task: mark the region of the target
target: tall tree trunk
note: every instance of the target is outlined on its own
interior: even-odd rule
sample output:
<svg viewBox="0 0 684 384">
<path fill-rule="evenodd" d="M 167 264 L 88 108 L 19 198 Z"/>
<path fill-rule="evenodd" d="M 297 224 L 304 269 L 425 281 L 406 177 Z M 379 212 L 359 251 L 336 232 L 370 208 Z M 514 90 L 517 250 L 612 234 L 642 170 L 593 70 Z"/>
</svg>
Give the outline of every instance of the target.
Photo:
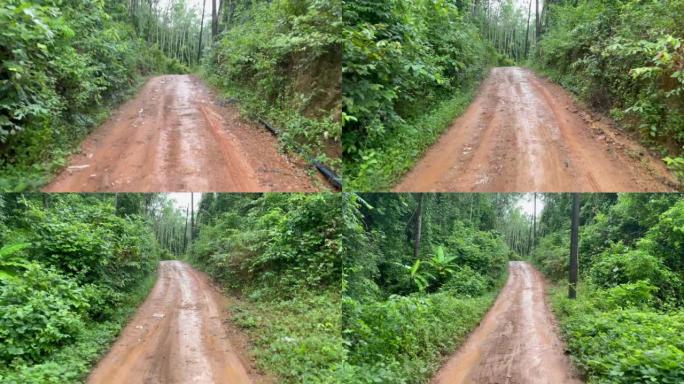
<svg viewBox="0 0 684 384">
<path fill-rule="evenodd" d="M 183 251 L 186 252 L 187 252 L 187 244 L 188 244 L 187 240 L 188 236 L 188 230 L 187 232 L 188 227 L 189 215 L 189 206 L 186 206 L 186 210 L 185 227 L 183 239 Z"/>
<path fill-rule="evenodd" d="M 420 193 L 418 199 L 418 203 L 417 210 L 415 227 L 414 248 L 414 259 L 418 260 L 419 256 L 421 235 L 422 227 L 422 217 L 423 203 L 425 194 Z"/>
<path fill-rule="evenodd" d="M 214 41 L 216 36 L 218 33 L 218 24 L 217 11 L 216 0 L 212 0 L 212 41 Z"/>
<path fill-rule="evenodd" d="M 533 246 L 536 245 L 537 232 L 536 229 L 536 200 L 537 194 L 536 191 L 533 195 L 533 211 L 534 209 L 533 216 L 533 229 L 532 242 Z"/>
<path fill-rule="evenodd" d="M 191 196 L 190 213 L 190 243 L 192 243 L 194 234 L 194 193 L 191 192 Z"/>
<path fill-rule="evenodd" d="M 568 297 L 571 299 L 575 299 L 576 295 L 578 272 L 578 259 L 579 223 L 580 201 L 580 197 L 579 193 L 573 193 L 573 200 L 572 214 L 571 235 L 570 259 L 569 266 L 569 288 Z"/>
<path fill-rule="evenodd" d="M 537 44 L 540 38 L 540 31 L 541 33 L 540 27 L 540 23 L 539 4 L 539 0 L 535 0 L 535 12 L 536 16 L 535 31 L 535 44 Z"/>
<path fill-rule="evenodd" d="M 206 0 L 203 0 L 203 6 L 202 11 L 201 22 L 199 40 L 198 52 L 197 57 L 197 61 L 199 62 L 201 57 L 202 45 L 203 28 L 204 22 L 205 9 L 206 5 Z"/>
<path fill-rule="evenodd" d="M 531 11 L 531 6 L 532 0 L 529 1 L 528 9 L 527 30 L 526 29 L 525 41 L 524 52 L 525 58 L 527 58 L 529 53 L 529 31 L 530 27 Z"/>
</svg>

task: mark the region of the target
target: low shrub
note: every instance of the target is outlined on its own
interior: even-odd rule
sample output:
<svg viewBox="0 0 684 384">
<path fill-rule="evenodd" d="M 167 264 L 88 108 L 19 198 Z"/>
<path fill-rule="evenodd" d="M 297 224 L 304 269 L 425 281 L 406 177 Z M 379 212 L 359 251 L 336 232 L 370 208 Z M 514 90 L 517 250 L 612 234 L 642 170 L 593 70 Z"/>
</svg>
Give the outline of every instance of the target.
<svg viewBox="0 0 684 384">
<path fill-rule="evenodd" d="M 417 294 L 409 296 L 392 296 L 385 301 L 362 303 L 347 297 L 343 302 L 343 335 L 349 350 L 346 371 L 353 382 L 366 383 L 388 382 L 397 383 L 419 383 L 429 378 L 439 367 L 441 361 L 440 356 L 451 352 L 463 341 L 471 329 L 478 323 L 493 301 L 496 295 L 490 294 L 474 298 L 458 298 L 453 296 L 451 292 L 441 292 L 429 295 Z"/>
</svg>

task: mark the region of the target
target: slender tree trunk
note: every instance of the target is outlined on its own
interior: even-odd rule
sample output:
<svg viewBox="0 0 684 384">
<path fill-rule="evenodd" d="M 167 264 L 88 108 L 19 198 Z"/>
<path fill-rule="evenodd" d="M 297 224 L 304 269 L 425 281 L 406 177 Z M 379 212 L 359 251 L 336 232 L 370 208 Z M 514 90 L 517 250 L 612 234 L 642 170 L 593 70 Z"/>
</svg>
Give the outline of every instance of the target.
<svg viewBox="0 0 684 384">
<path fill-rule="evenodd" d="M 423 203 L 425 194 L 421 193 L 418 198 L 418 204 L 417 209 L 415 229 L 414 248 L 414 258 L 416 261 L 419 257 L 420 245 L 422 226 L 422 217 Z"/>
<path fill-rule="evenodd" d="M 537 232 L 536 229 L 536 200 L 537 194 L 536 191 L 533 195 L 533 211 L 534 209 L 533 216 L 533 229 L 532 242 L 533 246 L 536 245 Z"/>
<path fill-rule="evenodd" d="M 535 44 L 539 42 L 540 36 L 540 25 L 539 4 L 539 0 L 535 0 L 535 12 L 536 16 L 535 31 Z"/>
<path fill-rule="evenodd" d="M 206 5 L 206 0 L 203 0 L 203 6 L 202 11 L 201 22 L 199 40 L 198 52 L 197 57 L 197 61 L 199 62 L 201 57 L 202 45 L 203 28 L 204 22 L 205 9 Z"/>
<path fill-rule="evenodd" d="M 184 252 L 187 252 L 187 246 L 188 242 L 187 241 L 188 237 L 188 233 L 187 228 L 188 230 L 189 212 L 189 205 L 188 207 L 187 205 L 186 210 L 185 227 L 183 239 L 183 248 Z"/>
<path fill-rule="evenodd" d="M 531 8 L 532 0 L 530 0 L 529 3 L 528 7 L 528 11 L 527 28 L 525 38 L 524 52 L 525 58 L 527 58 L 529 53 L 529 32 L 530 26 L 531 12 Z"/>
<path fill-rule="evenodd" d="M 569 288 L 568 297 L 571 299 L 575 299 L 576 295 L 578 272 L 578 259 L 579 223 L 580 201 L 580 197 L 579 193 L 574 193 L 573 196 L 572 221 L 571 228 L 571 243 L 569 269 Z"/>
<path fill-rule="evenodd" d="M 190 243 L 192 243 L 194 234 L 193 235 L 194 227 L 194 193 L 191 192 L 191 196 L 190 213 Z"/>
<path fill-rule="evenodd" d="M 216 0 L 212 0 L 212 41 L 214 41 L 216 36 L 218 33 L 218 24 L 217 11 Z"/>
</svg>

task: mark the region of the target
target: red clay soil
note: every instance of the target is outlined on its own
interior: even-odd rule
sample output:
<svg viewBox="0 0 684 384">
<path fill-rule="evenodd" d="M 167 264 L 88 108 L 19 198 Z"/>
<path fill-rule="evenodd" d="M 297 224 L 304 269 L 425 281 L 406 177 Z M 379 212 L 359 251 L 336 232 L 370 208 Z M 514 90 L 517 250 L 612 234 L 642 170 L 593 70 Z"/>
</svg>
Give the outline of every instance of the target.
<svg viewBox="0 0 684 384">
<path fill-rule="evenodd" d="M 506 192 L 619 192 L 672 191 L 676 185 L 663 163 L 649 154 L 646 150 L 615 128 L 609 119 L 593 115 L 583 109 L 559 86 L 536 75 L 530 70 L 517 67 L 502 67 L 493 69 L 481 87 L 478 96 L 465 112 L 424 156 L 396 187 L 397 191 L 410 192 L 451 191 Z"/>
<path fill-rule="evenodd" d="M 54 181 L 44 188 L 44 192 L 144 192 L 213 191 L 218 192 L 317 191 L 303 164 L 296 164 L 277 151 L 277 141 L 266 130 L 240 118 L 235 107 L 217 105 L 211 92 L 197 77 L 189 75 L 166 75 L 149 79 L 136 98 L 122 105 L 109 119 L 83 142 L 80 153 L 71 157 L 69 164 Z"/>
<path fill-rule="evenodd" d="M 87 384 L 147 384 L 151 383 L 178 384 L 194 383 L 201 384 L 236 384 L 259 383 L 270 381 L 251 371 L 244 350 L 244 341 L 238 337 L 223 323 L 225 302 L 220 292 L 211 285 L 207 277 L 184 263 L 177 261 L 163 261 L 160 265 L 157 283 L 146 300 L 110 350 L 88 377 Z"/>
<path fill-rule="evenodd" d="M 508 282 L 500 293 L 494 305 L 463 346 L 450 359 L 432 380 L 433 384 L 581 384 L 564 352 L 564 347 L 556 332 L 556 323 L 545 299 L 545 281 L 541 274 L 526 262 L 510 262 Z"/>
</svg>

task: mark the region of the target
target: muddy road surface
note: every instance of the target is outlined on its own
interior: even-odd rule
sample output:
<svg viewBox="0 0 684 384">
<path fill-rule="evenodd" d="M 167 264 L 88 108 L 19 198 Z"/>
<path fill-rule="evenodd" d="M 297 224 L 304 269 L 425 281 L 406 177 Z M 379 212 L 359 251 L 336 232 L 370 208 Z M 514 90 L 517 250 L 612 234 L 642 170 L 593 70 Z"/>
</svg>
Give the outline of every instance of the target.
<svg viewBox="0 0 684 384">
<path fill-rule="evenodd" d="M 447 362 L 433 379 L 431 384 L 581 384 L 564 353 L 563 345 L 556 332 L 555 320 L 545 300 L 545 283 L 542 275 L 529 264 L 524 262 L 510 262 L 508 281 L 493 306 L 459 351 Z"/>
<path fill-rule="evenodd" d="M 670 191 L 675 184 L 662 161 L 653 157 L 633 140 L 620 133 L 608 118 L 593 115 L 579 107 L 562 88 L 526 69 L 515 67 L 502 67 L 493 69 L 482 85 L 476 98 L 463 115 L 455 121 L 448 130 L 396 187 L 397 191 L 412 192 L 431 191 L 522 192 L 575 192 Z"/>
<path fill-rule="evenodd" d="M 259 382 L 251 373 L 239 349 L 239 342 L 235 341 L 222 322 L 224 305 L 222 297 L 205 276 L 184 263 L 177 261 L 163 261 L 160 265 L 157 283 L 130 323 L 126 327 L 107 355 L 100 361 L 87 380 L 87 384 L 185 384 L 189 383 L 206 384 L 238 384 Z"/>
<path fill-rule="evenodd" d="M 150 79 L 135 98 L 123 105 L 81 145 L 81 151 L 70 158 L 68 166 L 44 190 L 48 192 L 96 192 L 100 191 L 123 192 L 212 191 L 221 192 L 290 191 L 315 191 L 302 163 L 295 163 L 278 152 L 276 139 L 264 129 L 242 119 L 234 106 L 219 106 L 210 90 L 194 75 L 165 75 Z"/>
</svg>

